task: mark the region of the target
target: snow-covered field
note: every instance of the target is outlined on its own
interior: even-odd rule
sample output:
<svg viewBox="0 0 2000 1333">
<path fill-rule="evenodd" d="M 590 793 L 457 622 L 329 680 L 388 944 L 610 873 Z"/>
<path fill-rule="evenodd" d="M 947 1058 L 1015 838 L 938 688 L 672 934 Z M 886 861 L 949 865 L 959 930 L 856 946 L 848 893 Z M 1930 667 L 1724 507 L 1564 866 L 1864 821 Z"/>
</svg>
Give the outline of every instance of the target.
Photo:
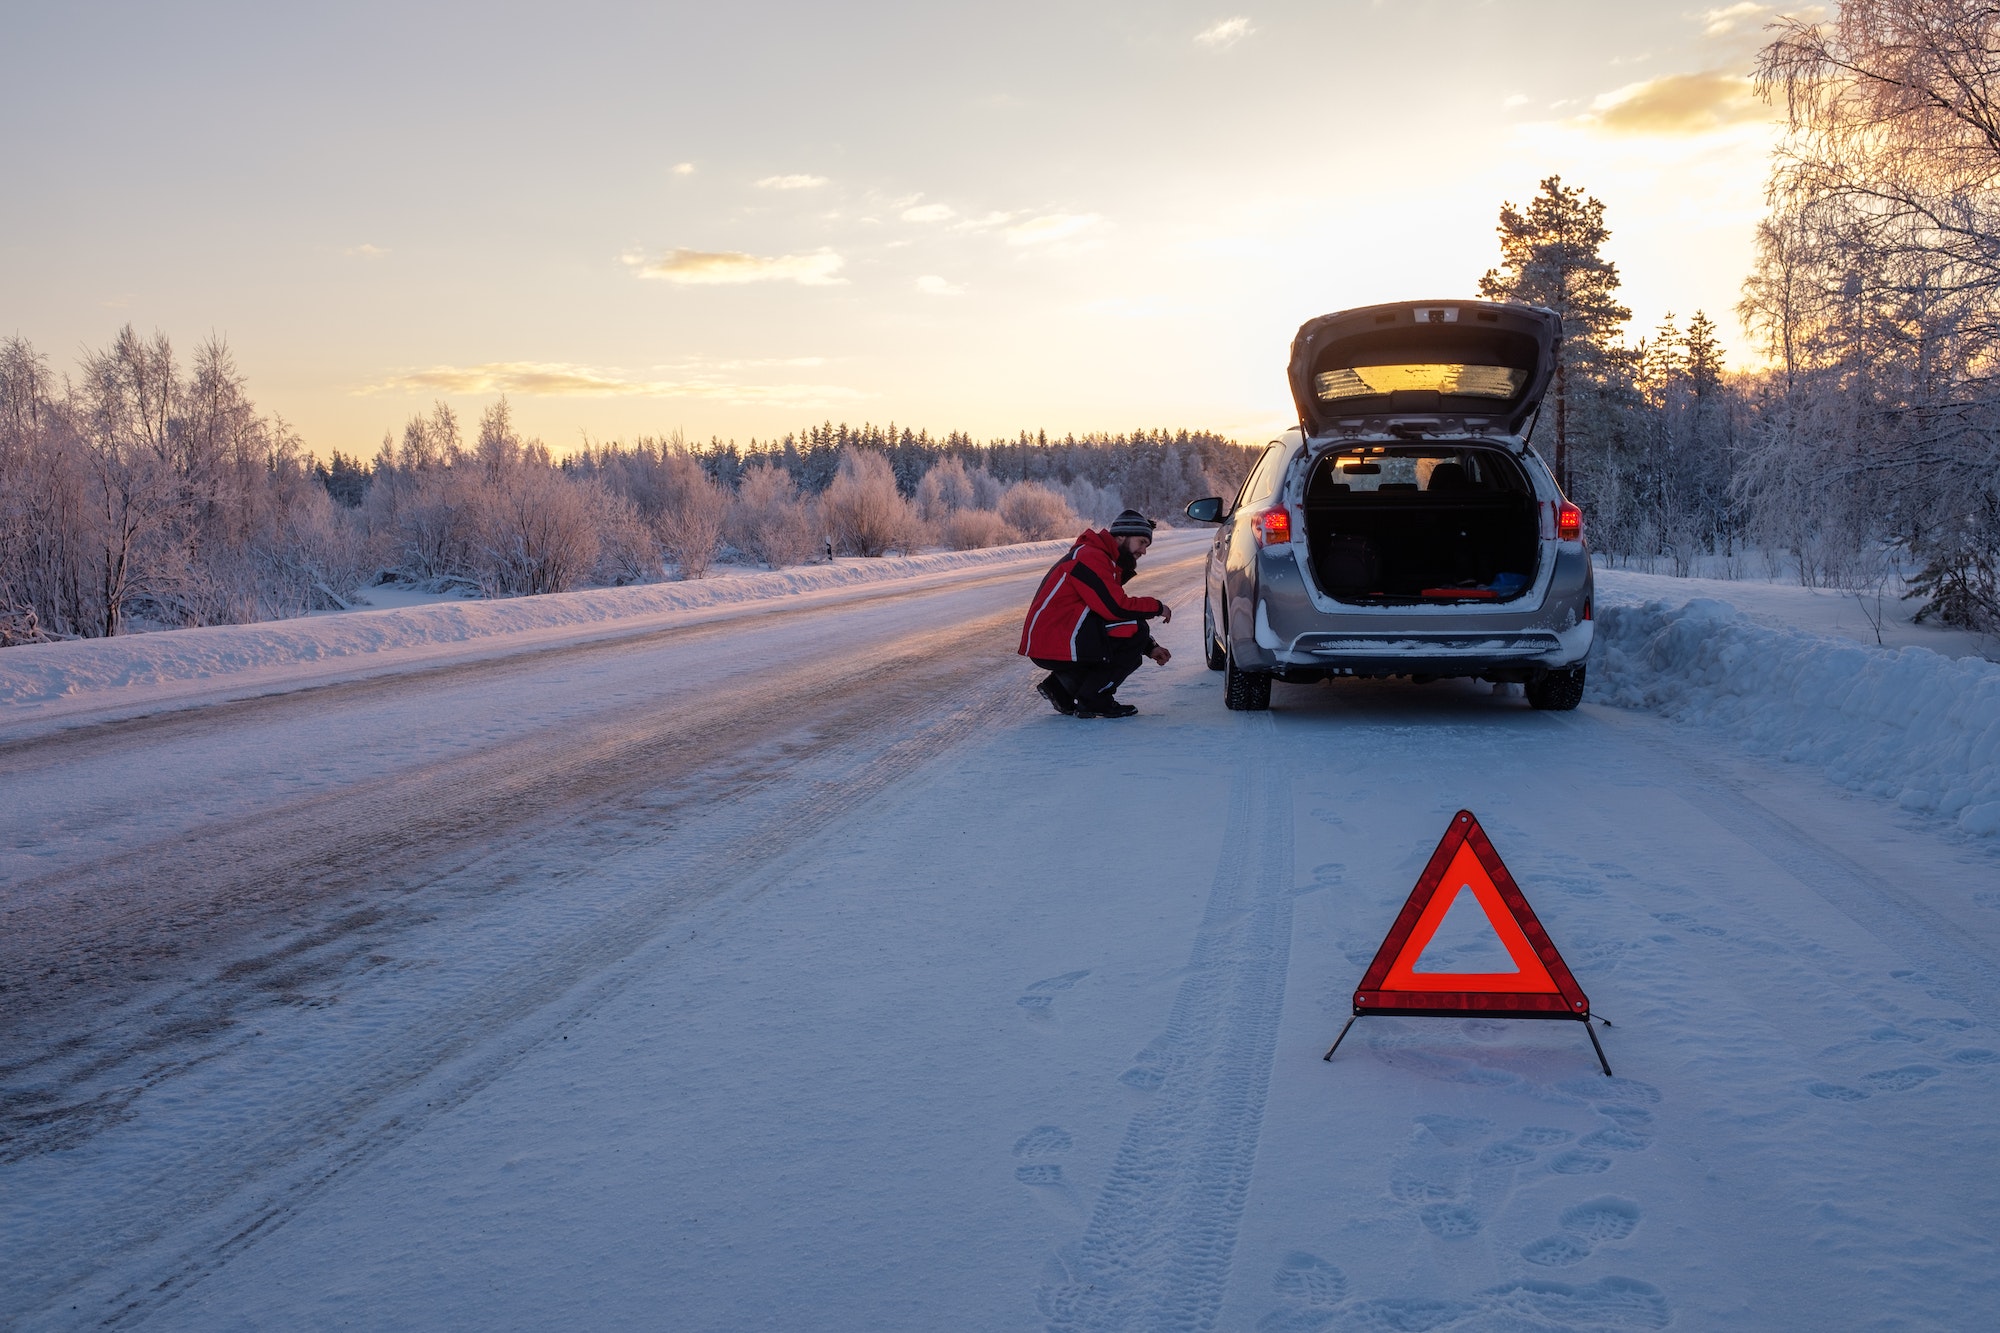
<svg viewBox="0 0 2000 1333">
<path fill-rule="evenodd" d="M 1452 682 L 1278 686 L 1270 715 L 1228 714 L 1197 650 L 1199 534 L 1171 535 L 1140 582 L 1187 613 L 1162 632 L 1178 656 L 1129 685 L 1139 718 L 1085 724 L 1048 713 L 1011 647 L 1044 550 L 899 573 L 876 585 L 612 618 L 598 610 L 473 641 L 310 623 L 311 642 L 379 642 L 342 657 L 220 646 L 144 666 L 0 661 L 0 912 L 6 1145 L 0 1145 L 0 1320 L 19 1326 L 802 1329 L 1986 1329 L 2000 1300 L 1994 1095 L 2000 1083 L 2000 855 L 1976 813 L 1992 793 L 2000 668 L 1975 658 L 1865 645 L 1753 584 L 1740 611 L 1690 601 L 1669 579 L 1603 574 L 1592 695 L 1575 714 L 1533 713 L 1515 692 Z M 1454 811 L 1479 816 L 1591 998 L 1617 1078 L 1603 1078 L 1576 1024 L 1369 1018 L 1323 1063 L 1356 981 Z M 1468 958 L 1488 941 L 1445 927 Z"/>
</svg>

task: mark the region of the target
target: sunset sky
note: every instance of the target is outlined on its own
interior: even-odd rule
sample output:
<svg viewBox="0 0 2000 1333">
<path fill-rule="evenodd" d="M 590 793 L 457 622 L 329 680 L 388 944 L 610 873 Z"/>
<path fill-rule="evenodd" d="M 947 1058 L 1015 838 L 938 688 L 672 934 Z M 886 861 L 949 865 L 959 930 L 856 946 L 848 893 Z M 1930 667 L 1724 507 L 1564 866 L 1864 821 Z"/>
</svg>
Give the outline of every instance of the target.
<svg viewBox="0 0 2000 1333">
<path fill-rule="evenodd" d="M 287 417 L 314 451 L 369 452 L 413 411 L 443 397 L 469 418 L 505 391 L 522 426 L 554 446 L 672 431 L 748 441 L 830 418 L 999 434 L 1185 425 L 1257 440 L 1289 416 L 1282 370 L 1289 338 L 1306 317 L 1375 300 L 1466 295 L 1496 259 L 1495 213 L 1554 172 L 1604 199 L 1636 332 L 1702 306 L 1721 323 L 1733 360 L 1748 359 L 1732 310 L 1749 260 L 1773 129 L 1744 78 L 1772 8 L 1576 3 L 1189 3 L 465 5 L 85 4 L 12 3 L 0 60 L 6 217 L 0 236 L 0 332 L 27 336 L 62 370 L 127 322 L 190 346 L 213 331 L 229 339 L 260 406 Z"/>
</svg>

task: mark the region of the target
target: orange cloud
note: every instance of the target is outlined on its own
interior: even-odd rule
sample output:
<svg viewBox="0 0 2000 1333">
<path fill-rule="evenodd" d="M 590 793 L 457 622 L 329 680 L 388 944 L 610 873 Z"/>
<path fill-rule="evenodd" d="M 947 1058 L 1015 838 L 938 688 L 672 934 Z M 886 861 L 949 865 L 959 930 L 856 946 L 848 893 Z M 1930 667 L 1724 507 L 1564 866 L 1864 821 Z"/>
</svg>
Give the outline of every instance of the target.
<svg viewBox="0 0 2000 1333">
<path fill-rule="evenodd" d="M 651 379 L 613 370 L 566 363 L 504 362 L 465 366 L 438 366 L 405 372 L 359 391 L 363 393 L 424 393 L 466 395 L 501 393 L 549 397 L 643 397 L 704 399 L 742 406 L 818 407 L 842 404 L 867 397 L 862 392 L 841 386 L 818 384 L 743 384 L 702 376 L 685 379 Z"/>
<path fill-rule="evenodd" d="M 659 258 L 650 260 L 641 255 L 625 255 L 625 262 L 639 271 L 640 276 L 686 285 L 723 285 L 773 281 L 790 281 L 805 285 L 837 285 L 847 281 L 834 275 L 845 265 L 843 257 L 827 248 L 804 254 L 761 257 L 742 252 L 708 252 L 678 248 Z"/>
<path fill-rule="evenodd" d="M 1579 119 L 1586 126 L 1616 134 L 1682 136 L 1705 134 L 1737 124 L 1769 120 L 1772 110 L 1754 95 L 1750 79 L 1727 71 L 1713 70 L 1693 73 L 1673 74 L 1629 85 L 1596 98 L 1591 110 Z"/>
</svg>

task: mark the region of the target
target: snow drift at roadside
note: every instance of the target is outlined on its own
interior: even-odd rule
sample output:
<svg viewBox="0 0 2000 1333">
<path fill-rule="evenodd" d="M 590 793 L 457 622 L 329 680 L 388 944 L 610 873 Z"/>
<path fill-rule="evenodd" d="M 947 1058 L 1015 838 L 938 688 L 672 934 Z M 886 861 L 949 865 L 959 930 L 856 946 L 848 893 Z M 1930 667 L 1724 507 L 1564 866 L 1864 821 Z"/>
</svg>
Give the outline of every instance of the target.
<svg viewBox="0 0 2000 1333">
<path fill-rule="evenodd" d="M 28 705 L 84 695 L 189 681 L 247 678 L 309 664 L 362 666 L 392 659 L 402 652 L 452 645 L 515 645 L 552 632 L 567 638 L 590 631 L 616 632 L 641 629 L 660 617 L 706 608 L 796 596 L 948 573 L 965 567 L 1051 559 L 1062 543 L 1044 542 L 968 551 L 808 566 L 693 582 L 661 583 L 492 600 L 460 601 L 392 610 L 368 610 L 250 625 L 209 627 L 9 648 L 0 659 L 0 705 Z"/>
<path fill-rule="evenodd" d="M 1722 728 L 1751 749 L 1820 768 L 1841 784 L 1897 800 L 1904 808 L 1953 818 L 1968 834 L 2000 834 L 2000 666 L 1975 658 L 1956 660 L 1916 647 L 1886 649 L 1800 631 L 1758 626 L 1725 602 L 1699 598 L 1676 608 L 1662 602 L 1598 607 L 1589 699 Z"/>
</svg>

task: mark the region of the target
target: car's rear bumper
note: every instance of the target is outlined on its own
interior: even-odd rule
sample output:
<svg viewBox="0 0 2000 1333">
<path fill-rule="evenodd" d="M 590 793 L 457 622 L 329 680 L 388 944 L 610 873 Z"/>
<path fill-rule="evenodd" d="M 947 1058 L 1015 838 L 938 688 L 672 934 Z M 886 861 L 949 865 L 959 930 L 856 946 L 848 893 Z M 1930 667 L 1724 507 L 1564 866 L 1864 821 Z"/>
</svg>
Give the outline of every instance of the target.
<svg viewBox="0 0 2000 1333">
<path fill-rule="evenodd" d="M 1309 677 L 1329 674 L 1463 676 L 1526 679 L 1585 660 L 1592 643 L 1590 567 L 1586 555 L 1563 552 L 1545 583 L 1513 602 L 1487 606 L 1377 608 L 1329 613 L 1316 603 L 1294 558 L 1265 553 L 1248 604 L 1233 609 L 1248 613 L 1232 623 L 1231 646 L 1241 667 Z"/>
<path fill-rule="evenodd" d="M 1587 620 L 1562 631 L 1542 629 L 1500 633 L 1450 631 L 1415 633 L 1345 632 L 1332 631 L 1302 634 L 1289 642 L 1264 648 L 1270 667 L 1282 671 L 1301 669 L 1336 674 L 1458 676 L 1525 673 L 1571 665 L 1586 658 L 1593 638 L 1593 626 Z"/>
</svg>

